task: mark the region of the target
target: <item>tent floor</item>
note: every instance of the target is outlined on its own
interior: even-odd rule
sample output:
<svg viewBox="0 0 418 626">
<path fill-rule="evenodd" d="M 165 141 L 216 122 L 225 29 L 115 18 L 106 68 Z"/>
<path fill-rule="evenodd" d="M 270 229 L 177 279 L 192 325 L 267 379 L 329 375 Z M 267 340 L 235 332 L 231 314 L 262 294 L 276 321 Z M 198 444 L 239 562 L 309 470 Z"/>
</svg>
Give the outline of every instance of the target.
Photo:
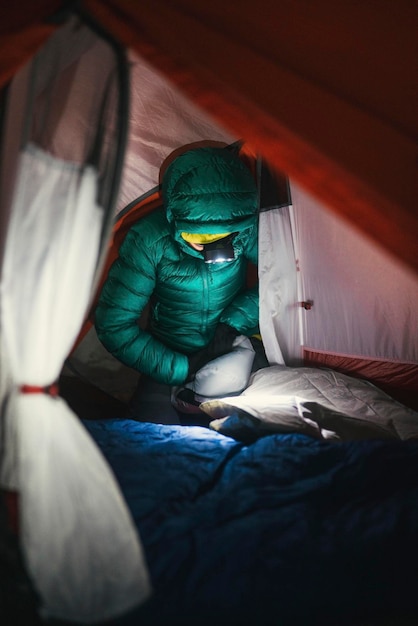
<svg viewBox="0 0 418 626">
<path fill-rule="evenodd" d="M 61 375 L 59 382 L 60 394 L 80 419 L 106 419 L 118 417 L 124 417 L 126 412 L 126 405 L 121 401 L 106 393 L 94 385 L 81 380 L 76 377 Z"/>
</svg>

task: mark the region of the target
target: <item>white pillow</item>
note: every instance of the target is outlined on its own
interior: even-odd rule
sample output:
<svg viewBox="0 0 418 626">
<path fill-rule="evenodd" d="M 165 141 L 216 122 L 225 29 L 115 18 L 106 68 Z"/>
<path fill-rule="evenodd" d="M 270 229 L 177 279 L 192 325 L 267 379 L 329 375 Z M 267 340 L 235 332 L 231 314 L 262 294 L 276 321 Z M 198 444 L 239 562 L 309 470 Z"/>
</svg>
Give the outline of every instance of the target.
<svg viewBox="0 0 418 626">
<path fill-rule="evenodd" d="M 276 365 L 259 370 L 252 375 L 245 391 L 240 396 L 219 398 L 203 402 L 199 408 L 215 419 L 210 423 L 211 427 L 225 434 L 235 432 L 242 428 L 256 432 L 300 432 L 322 438 L 334 438 L 344 440 L 378 438 L 406 439 L 418 436 L 418 413 L 399 403 L 370 383 L 328 369 L 303 367 L 297 368 Z"/>
</svg>

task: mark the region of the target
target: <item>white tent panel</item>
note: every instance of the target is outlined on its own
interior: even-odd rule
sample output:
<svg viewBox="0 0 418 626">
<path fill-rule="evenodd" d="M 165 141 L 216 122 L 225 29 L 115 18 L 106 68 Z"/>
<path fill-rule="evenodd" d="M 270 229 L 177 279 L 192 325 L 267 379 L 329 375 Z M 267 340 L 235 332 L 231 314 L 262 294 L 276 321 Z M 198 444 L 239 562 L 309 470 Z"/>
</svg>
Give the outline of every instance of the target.
<svg viewBox="0 0 418 626">
<path fill-rule="evenodd" d="M 289 366 L 296 366 L 302 364 L 300 317 L 300 308 L 298 304 L 298 286 L 295 244 L 292 229 L 292 207 L 283 207 L 261 212 L 259 223 L 259 266 L 260 316 L 260 328 L 268 360 L 272 364 L 285 364 Z"/>
<path fill-rule="evenodd" d="M 138 55 L 131 53 L 129 58 L 131 77 L 130 129 L 122 180 L 117 209 L 119 211 L 141 195 L 158 185 L 160 168 L 162 163 L 168 155 L 176 149 L 187 144 L 205 140 L 231 143 L 237 140 L 228 131 L 220 127 L 204 112 L 181 94 L 178 89 L 152 68 Z"/>
<path fill-rule="evenodd" d="M 418 277 L 401 263 L 347 223 L 343 221 L 296 185 L 292 184 L 292 199 L 295 210 L 297 235 L 300 253 L 299 263 L 303 282 L 304 300 L 313 300 L 312 309 L 304 311 L 304 347 L 310 350 L 322 351 L 334 354 L 414 363 L 418 363 Z"/>
</svg>

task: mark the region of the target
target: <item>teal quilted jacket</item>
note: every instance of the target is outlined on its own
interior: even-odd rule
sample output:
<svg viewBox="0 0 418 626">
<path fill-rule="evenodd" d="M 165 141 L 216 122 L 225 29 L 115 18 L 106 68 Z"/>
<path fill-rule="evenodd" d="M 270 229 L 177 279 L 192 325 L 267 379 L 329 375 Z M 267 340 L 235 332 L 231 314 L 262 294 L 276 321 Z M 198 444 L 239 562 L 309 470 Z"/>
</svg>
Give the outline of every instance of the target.
<svg viewBox="0 0 418 626">
<path fill-rule="evenodd" d="M 188 360 L 186 355 L 206 346 L 212 338 L 219 322 L 227 323 L 241 333 L 249 335 L 258 332 L 258 287 L 248 290 L 245 286 L 248 260 L 256 265 L 258 253 L 257 216 L 257 192 L 251 173 L 238 158 L 224 148 L 199 148 L 176 158 L 168 168 L 163 178 L 162 189 L 164 206 L 140 220 L 130 229 L 110 270 L 102 291 L 96 311 L 95 323 L 98 336 L 108 351 L 126 365 L 170 385 L 181 384 L 188 376 Z M 194 250 L 180 235 L 184 232 L 214 234 L 229 232 L 237 233 L 233 241 L 235 260 L 210 264 L 205 263 L 201 252 Z M 148 302 L 150 306 L 150 322 L 146 331 L 139 326 L 138 321 Z"/>
</svg>

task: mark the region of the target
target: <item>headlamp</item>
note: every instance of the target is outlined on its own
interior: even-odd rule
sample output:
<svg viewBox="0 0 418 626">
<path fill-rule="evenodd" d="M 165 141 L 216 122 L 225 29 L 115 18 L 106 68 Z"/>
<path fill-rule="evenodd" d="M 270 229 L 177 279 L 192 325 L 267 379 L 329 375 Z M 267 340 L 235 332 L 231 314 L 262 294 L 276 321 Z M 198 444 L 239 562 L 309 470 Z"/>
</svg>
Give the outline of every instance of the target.
<svg viewBox="0 0 418 626">
<path fill-rule="evenodd" d="M 232 233 L 226 237 L 203 245 L 204 246 L 203 251 L 204 259 L 205 263 L 212 263 L 233 261 L 235 259 L 235 255 L 232 243 L 233 238 L 235 237 L 236 233 Z"/>
</svg>

